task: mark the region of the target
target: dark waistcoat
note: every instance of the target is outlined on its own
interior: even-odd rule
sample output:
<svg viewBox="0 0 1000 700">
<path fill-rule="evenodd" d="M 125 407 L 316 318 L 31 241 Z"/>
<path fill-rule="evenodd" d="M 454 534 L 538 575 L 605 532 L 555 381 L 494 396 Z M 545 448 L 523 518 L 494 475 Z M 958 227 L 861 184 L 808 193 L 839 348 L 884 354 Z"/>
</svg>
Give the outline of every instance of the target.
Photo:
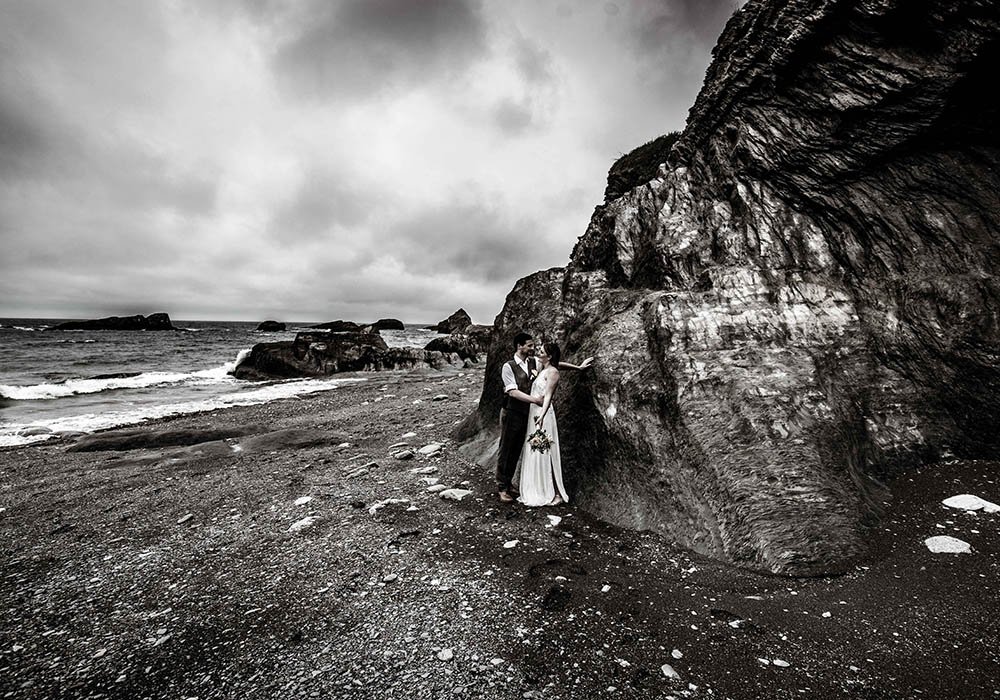
<svg viewBox="0 0 1000 700">
<path fill-rule="evenodd" d="M 519 390 L 526 394 L 530 394 L 533 380 L 521 368 L 515 360 L 510 360 L 508 363 L 512 368 L 517 386 Z M 504 406 L 508 411 L 527 414 L 531 404 L 511 397 L 505 394 L 504 399 Z M 535 368 L 535 358 L 529 357 L 526 362 L 530 371 Z"/>
</svg>

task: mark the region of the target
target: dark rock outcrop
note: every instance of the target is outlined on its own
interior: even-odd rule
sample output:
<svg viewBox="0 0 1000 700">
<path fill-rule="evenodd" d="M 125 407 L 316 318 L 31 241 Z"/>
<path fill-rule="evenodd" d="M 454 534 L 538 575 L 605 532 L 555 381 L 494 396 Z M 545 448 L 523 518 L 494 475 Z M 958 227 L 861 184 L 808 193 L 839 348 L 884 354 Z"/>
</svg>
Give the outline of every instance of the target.
<svg viewBox="0 0 1000 700">
<path fill-rule="evenodd" d="M 365 327 L 368 332 L 377 332 L 383 330 L 406 330 L 403 322 L 397 319 L 387 318 L 385 319 L 381 319 Z"/>
<path fill-rule="evenodd" d="M 87 330 L 142 331 L 177 330 L 172 324 L 167 313 L 155 313 L 148 316 L 137 315 L 126 317 L 110 317 L 92 320 L 73 321 L 57 324 L 47 330 Z"/>
<path fill-rule="evenodd" d="M 374 371 L 392 369 L 404 369 L 427 366 L 439 369 L 452 364 L 462 364 L 462 359 L 455 355 L 412 348 L 389 348 L 378 333 L 350 332 L 306 332 L 297 334 L 293 341 L 256 344 L 234 370 L 233 375 L 240 379 L 260 380 L 280 378 L 317 377 L 352 371 Z"/>
<path fill-rule="evenodd" d="M 576 503 L 628 528 L 654 529 L 704 553 L 746 566 L 797 576 L 842 572 L 865 548 L 866 527 L 880 516 L 886 479 L 927 460 L 949 455 L 995 458 L 1000 452 L 1000 198 L 1000 96 L 991 77 L 1000 54 L 1000 5 L 992 1 L 832 0 L 751 0 L 726 26 L 688 124 L 657 176 L 597 208 L 566 269 L 542 272 L 517 282 L 496 322 L 479 410 L 459 428 L 468 453 L 482 457 L 496 433 L 500 364 L 510 353 L 509 338 L 520 329 L 560 340 L 568 357 L 596 354 L 595 368 L 586 374 L 565 373 L 557 400 L 565 470 Z"/>
<path fill-rule="evenodd" d="M 316 329 L 324 329 L 333 332 L 360 332 L 364 328 L 359 324 L 354 322 L 341 320 L 336 320 L 315 325 L 310 327 Z"/>
<path fill-rule="evenodd" d="M 466 328 L 472 324 L 471 318 L 465 310 L 460 308 L 446 319 L 433 326 L 428 327 L 429 330 L 433 330 L 439 333 L 451 334 L 464 332 Z"/>
<path fill-rule="evenodd" d="M 478 352 L 470 337 L 463 334 L 451 334 L 451 335 L 435 338 L 425 345 L 424 349 L 430 351 L 438 351 L 446 353 L 454 353 L 463 359 L 478 360 Z"/>
<path fill-rule="evenodd" d="M 463 360 L 467 359 L 477 363 L 481 357 L 485 356 L 488 351 L 493 328 L 490 326 L 470 324 L 460 333 L 453 333 L 447 336 L 435 338 L 425 345 L 425 349 L 449 353 L 457 353 Z"/>
<path fill-rule="evenodd" d="M 150 430 L 139 428 L 99 432 L 84 436 L 67 448 L 67 452 L 124 451 L 179 446 L 188 446 L 242 436 L 250 432 L 259 432 L 251 428 L 163 430 Z"/>
<path fill-rule="evenodd" d="M 285 323 L 269 320 L 260 323 L 256 329 L 257 331 L 268 332 L 280 332 L 284 331 L 288 328 Z"/>
</svg>

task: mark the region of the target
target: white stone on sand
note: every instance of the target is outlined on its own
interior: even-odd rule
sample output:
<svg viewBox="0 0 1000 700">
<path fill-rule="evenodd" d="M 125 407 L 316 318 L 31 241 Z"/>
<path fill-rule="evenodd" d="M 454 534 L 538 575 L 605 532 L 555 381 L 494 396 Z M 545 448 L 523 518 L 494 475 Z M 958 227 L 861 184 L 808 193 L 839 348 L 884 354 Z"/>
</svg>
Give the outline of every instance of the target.
<svg viewBox="0 0 1000 700">
<path fill-rule="evenodd" d="M 442 498 L 456 501 L 460 501 L 472 494 L 471 490 L 454 488 L 440 491 L 439 496 Z"/>
<path fill-rule="evenodd" d="M 946 536 L 935 536 L 926 539 L 925 544 L 932 553 L 966 554 L 971 553 L 972 549 L 970 544 L 954 537 Z"/>
<path fill-rule="evenodd" d="M 985 500 L 977 496 L 969 494 L 961 494 L 943 500 L 942 503 L 948 507 L 970 511 L 982 510 L 987 513 L 991 513 L 1000 512 L 1000 505 Z"/>
</svg>

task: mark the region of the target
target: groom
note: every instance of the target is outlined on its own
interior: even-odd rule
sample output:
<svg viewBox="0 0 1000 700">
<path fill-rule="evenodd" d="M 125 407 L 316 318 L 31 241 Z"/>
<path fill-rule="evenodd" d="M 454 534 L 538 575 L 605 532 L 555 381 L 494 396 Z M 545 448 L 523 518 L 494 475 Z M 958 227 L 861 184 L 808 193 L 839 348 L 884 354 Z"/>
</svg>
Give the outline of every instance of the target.
<svg viewBox="0 0 1000 700">
<path fill-rule="evenodd" d="M 534 342 L 531 336 L 522 332 L 514 337 L 513 344 L 516 351 L 513 359 L 505 363 L 502 368 L 502 379 L 504 386 L 505 397 L 501 411 L 501 427 L 496 476 L 500 502 L 508 503 L 512 502 L 516 494 L 512 494 L 512 481 L 527 433 L 529 409 L 531 403 L 539 405 L 543 404 L 543 398 L 530 396 L 532 381 L 537 373 Z"/>
</svg>

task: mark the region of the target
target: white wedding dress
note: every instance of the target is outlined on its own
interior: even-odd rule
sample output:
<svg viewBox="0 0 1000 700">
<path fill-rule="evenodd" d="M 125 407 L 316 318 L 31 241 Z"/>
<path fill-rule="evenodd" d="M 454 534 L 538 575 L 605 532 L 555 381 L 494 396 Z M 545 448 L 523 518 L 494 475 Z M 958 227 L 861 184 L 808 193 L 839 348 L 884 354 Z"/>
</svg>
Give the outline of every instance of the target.
<svg viewBox="0 0 1000 700">
<path fill-rule="evenodd" d="M 533 404 L 529 407 L 529 418 L 527 432 L 521 454 L 520 491 L 519 501 L 528 506 L 542 506 L 549 505 L 558 493 L 565 502 L 569 501 L 562 479 L 560 451 L 557 425 L 554 407 L 550 406 L 541 426 L 536 426 L 534 418 L 541 413 L 541 406 Z M 532 450 L 526 438 L 539 428 L 544 430 L 552 442 L 548 451 L 542 452 Z M 533 383 L 530 392 L 532 396 L 544 397 L 547 385 L 549 371 L 540 372 Z"/>
</svg>

